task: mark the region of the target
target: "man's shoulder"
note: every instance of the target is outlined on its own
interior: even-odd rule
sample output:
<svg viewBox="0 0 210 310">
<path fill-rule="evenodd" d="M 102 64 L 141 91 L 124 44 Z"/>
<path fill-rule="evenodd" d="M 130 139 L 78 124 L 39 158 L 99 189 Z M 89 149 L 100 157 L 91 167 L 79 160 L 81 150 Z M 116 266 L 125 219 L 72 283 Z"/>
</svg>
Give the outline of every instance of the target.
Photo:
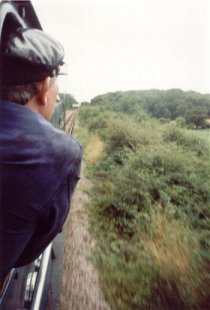
<svg viewBox="0 0 210 310">
<path fill-rule="evenodd" d="M 45 154 L 44 153 L 45 158 L 48 158 L 48 162 L 49 166 L 53 166 L 56 170 L 56 174 L 59 179 L 59 175 L 63 179 L 71 173 L 77 174 L 80 169 L 82 158 L 82 154 L 83 152 L 81 144 L 73 137 L 60 130 L 56 129 L 52 125 L 48 123 L 45 130 L 48 136 L 49 133 L 51 138 L 47 138 L 46 146 L 47 146 Z"/>
<path fill-rule="evenodd" d="M 76 161 L 81 159 L 82 155 L 82 147 L 80 143 L 75 138 L 68 134 L 58 129 L 57 129 L 50 124 L 48 124 L 50 123 L 46 124 L 46 130 L 47 136 L 49 133 L 51 137 L 52 138 L 47 140 L 48 142 L 47 141 L 48 146 L 52 148 L 53 153 L 57 154 L 65 160 L 72 160 Z"/>
<path fill-rule="evenodd" d="M 0 110 L 1 114 L 0 121 L 1 132 L 0 139 L 14 141 L 17 146 L 14 151 L 14 143 L 8 143 L 8 152 L 15 152 L 19 154 L 19 151 L 27 153 L 31 157 L 35 157 L 34 153 L 39 154 L 37 160 L 46 158 L 52 163 L 56 161 L 76 161 L 81 159 L 82 153 L 82 148 L 79 142 L 71 136 L 56 128 L 48 121 L 44 119 L 41 115 L 27 108 L 14 103 L 0 101 Z"/>
</svg>

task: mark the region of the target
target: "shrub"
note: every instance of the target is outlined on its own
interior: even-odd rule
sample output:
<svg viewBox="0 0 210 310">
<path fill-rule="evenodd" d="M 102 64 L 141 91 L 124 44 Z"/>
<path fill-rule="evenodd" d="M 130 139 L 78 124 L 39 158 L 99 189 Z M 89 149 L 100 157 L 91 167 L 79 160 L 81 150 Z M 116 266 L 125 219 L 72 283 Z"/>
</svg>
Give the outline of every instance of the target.
<svg viewBox="0 0 210 310">
<path fill-rule="evenodd" d="M 175 309 L 201 309 L 201 304 L 206 300 L 208 293 L 208 285 L 204 280 L 208 278 L 205 272 L 205 266 L 200 264 L 198 236 L 184 224 L 174 218 L 174 215 L 160 209 L 152 212 L 150 218 L 150 231 L 140 235 L 135 241 L 131 242 L 122 239 L 112 240 L 103 239 L 95 254 L 95 260 L 101 272 L 103 290 L 113 309 Z"/>
<path fill-rule="evenodd" d="M 112 242 L 109 247 L 105 242 L 104 246 L 99 248 L 95 255 L 96 263 L 100 271 L 103 291 L 110 304 L 112 309 L 118 309 L 122 310 L 131 309 L 149 309 L 151 293 L 151 288 L 153 284 L 154 271 L 155 267 L 151 256 L 139 250 L 139 248 L 127 242 Z"/>
<path fill-rule="evenodd" d="M 177 127 L 184 128 L 186 127 L 186 121 L 184 117 L 179 116 L 179 117 L 176 118 L 176 123 Z"/>
<path fill-rule="evenodd" d="M 112 221 L 118 233 L 131 238 L 139 228 L 145 226 L 138 223 L 142 223 L 142 214 L 148 214 L 155 205 L 160 203 L 166 208 L 175 208 L 177 217 L 182 218 L 188 217 L 191 224 L 197 229 L 209 229 L 210 183 L 210 164 L 209 160 L 205 155 L 205 160 L 196 156 L 196 151 L 199 145 L 204 146 L 202 153 L 207 154 L 208 148 L 203 141 L 188 134 L 184 131 L 171 127 L 169 132 L 164 130 L 163 138 L 169 142 L 177 142 L 167 144 L 160 140 L 161 130 L 160 135 L 153 130 L 146 128 L 137 131 L 136 124 L 128 123 L 125 128 L 123 120 L 119 119 L 114 122 L 111 120 L 106 132 L 108 135 L 106 139 L 106 152 L 102 159 L 95 168 L 95 175 L 103 184 L 111 180 L 114 184 L 112 193 L 106 193 L 109 197 L 109 204 L 104 204 L 100 212 Z M 198 145 L 191 145 L 189 141 L 196 141 Z M 99 193 L 104 201 L 103 193 Z"/>
<path fill-rule="evenodd" d="M 210 165 L 196 157 L 193 153 L 185 152 L 176 146 L 161 145 L 156 148 L 139 148 L 135 154 L 131 155 L 125 166 L 120 171 L 117 177 L 115 188 L 112 208 L 118 210 L 122 210 L 126 209 L 129 214 L 134 213 L 137 218 L 140 211 L 150 211 L 154 204 L 159 203 L 166 207 L 175 207 L 177 211 L 177 215 L 183 216 L 187 215 L 195 226 L 199 218 L 200 228 L 203 224 L 202 217 L 204 222 L 209 215 L 210 197 Z"/>
<path fill-rule="evenodd" d="M 169 309 L 207 309 L 208 299 L 208 266 L 209 262 L 210 172 L 209 147 L 207 143 L 175 125 L 161 125 L 151 119 L 137 123 L 134 119 L 121 115 L 107 116 L 105 124 L 102 114 L 96 116 L 97 106 L 91 111 L 94 124 L 88 123 L 89 128 L 103 137 L 103 153 L 93 162 L 92 171 L 92 178 L 94 182 L 94 189 L 91 193 L 93 199 L 90 207 L 92 226 L 97 236 L 98 243 L 95 254 L 95 260 L 99 269 L 103 289 L 107 298 L 113 309 Z M 90 139 L 93 153 L 97 148 L 94 139 Z"/>
<path fill-rule="evenodd" d="M 107 122 L 104 114 L 99 114 L 101 115 L 97 116 L 93 119 L 92 120 L 90 124 L 89 122 L 88 128 L 90 132 L 98 132 L 96 133 L 103 136 L 104 129 L 105 130 L 107 127 Z"/>
<path fill-rule="evenodd" d="M 106 134 L 106 149 L 108 153 L 121 149 L 129 149 L 134 151 L 139 145 L 147 145 L 153 142 L 153 130 L 146 130 L 143 126 L 141 127 L 133 120 L 129 118 L 123 117 L 116 119 L 113 118 L 109 120 L 107 129 Z"/>
<path fill-rule="evenodd" d="M 80 124 L 83 126 L 87 126 L 92 123 L 92 122 L 103 110 L 103 108 L 93 106 L 93 107 L 85 105 L 79 109 L 79 116 Z"/>
<path fill-rule="evenodd" d="M 177 144 L 178 145 L 182 146 L 187 150 L 195 152 L 197 156 L 205 156 L 209 157 L 210 153 L 210 148 L 209 144 L 207 144 L 205 140 L 199 137 L 198 137 L 191 132 L 178 128 L 172 125 L 168 126 L 167 125 L 163 134 L 163 138 L 165 142 L 173 142 Z"/>
</svg>

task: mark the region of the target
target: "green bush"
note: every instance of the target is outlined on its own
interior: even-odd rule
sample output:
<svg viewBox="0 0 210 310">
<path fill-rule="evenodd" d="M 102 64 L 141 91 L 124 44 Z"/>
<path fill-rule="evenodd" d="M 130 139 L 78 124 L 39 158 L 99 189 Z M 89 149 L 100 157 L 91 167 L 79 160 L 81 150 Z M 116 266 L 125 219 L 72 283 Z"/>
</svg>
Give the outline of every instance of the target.
<svg viewBox="0 0 210 310">
<path fill-rule="evenodd" d="M 87 126 L 93 122 L 94 118 L 98 117 L 103 110 L 103 108 L 93 106 L 83 105 L 79 110 L 79 116 L 80 124 L 83 126 Z"/>
<path fill-rule="evenodd" d="M 90 132 L 94 132 L 96 131 L 101 135 L 103 135 L 103 131 L 104 131 L 106 127 L 107 129 L 107 123 L 106 119 L 105 119 L 103 114 L 101 115 L 100 115 L 94 118 L 91 123 L 90 122 L 88 128 Z"/>
<path fill-rule="evenodd" d="M 152 148 L 140 147 L 135 153 L 131 155 L 119 172 L 116 177 L 114 188 L 112 195 L 112 203 L 103 208 L 110 220 L 115 222 L 116 226 L 120 233 L 126 233 L 133 235 L 137 229 L 140 212 L 145 212 L 149 213 L 155 204 L 160 204 L 167 208 L 175 208 L 178 217 L 187 217 L 196 228 L 206 228 L 210 214 L 210 165 L 195 157 L 193 153 L 185 152 L 177 146 L 160 145 L 160 148 Z"/>
<path fill-rule="evenodd" d="M 186 121 L 184 117 L 180 116 L 176 118 L 176 123 L 177 127 L 184 128 L 186 127 Z"/>
<path fill-rule="evenodd" d="M 204 156 L 209 157 L 210 153 L 210 145 L 206 143 L 207 142 L 203 139 L 186 130 L 178 128 L 172 125 L 170 125 L 165 127 L 165 130 L 163 134 L 163 138 L 165 142 L 173 142 L 177 144 L 178 145 L 182 146 L 187 150 L 195 152 L 197 156 Z"/>
<path fill-rule="evenodd" d="M 155 267 L 151 256 L 143 252 L 139 251 L 139 249 L 127 242 L 120 242 L 116 243 L 112 242 L 109 248 L 106 243 L 103 247 L 99 248 L 95 255 L 96 264 L 99 267 L 102 279 L 102 287 L 106 297 L 110 304 L 112 309 L 118 309 L 122 310 L 133 309 L 149 309 L 148 305 L 150 304 L 151 293 L 155 274 Z"/>
<path fill-rule="evenodd" d="M 113 240 L 102 239 L 95 253 L 95 261 L 100 271 L 103 290 L 113 309 L 169 309 L 167 310 L 176 309 L 202 309 L 202 302 L 207 299 L 208 291 L 208 284 L 203 280 L 207 280 L 204 267 L 200 263 L 200 259 L 197 255 L 198 242 L 195 234 L 180 222 L 162 213 L 156 213 L 154 218 L 151 221 L 151 228 L 152 233 L 143 235 L 137 240 L 131 242 L 121 239 Z"/>
<path fill-rule="evenodd" d="M 91 191 L 92 201 L 90 207 L 91 226 L 97 237 L 97 247 L 95 251 L 95 261 L 100 271 L 100 277 L 104 293 L 113 309 L 152 309 L 165 310 L 178 309 L 182 310 L 205 309 L 208 302 L 208 271 L 210 248 L 209 235 L 210 221 L 210 166 L 209 147 L 208 143 L 174 124 L 159 125 L 157 121 L 148 118 L 138 122 L 133 118 L 120 114 L 111 114 L 94 106 L 88 111 L 83 110 L 81 116 L 89 129 L 101 135 L 105 144 L 103 157 L 91 168 L 94 186 Z"/>
<path fill-rule="evenodd" d="M 139 145 L 147 145 L 151 143 L 153 143 L 153 132 L 149 130 L 147 130 L 143 127 L 141 127 L 132 119 L 125 117 L 116 119 L 112 118 L 109 121 L 106 133 L 106 149 L 108 153 L 121 149 L 129 149 L 134 151 Z"/>
</svg>

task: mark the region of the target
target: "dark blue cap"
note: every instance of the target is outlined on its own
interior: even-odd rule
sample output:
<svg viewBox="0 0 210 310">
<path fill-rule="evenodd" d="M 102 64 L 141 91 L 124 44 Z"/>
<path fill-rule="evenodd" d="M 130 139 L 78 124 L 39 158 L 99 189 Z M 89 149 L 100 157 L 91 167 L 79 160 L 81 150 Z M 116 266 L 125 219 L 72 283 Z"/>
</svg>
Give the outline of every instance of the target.
<svg viewBox="0 0 210 310">
<path fill-rule="evenodd" d="M 59 67 L 63 64 L 64 52 L 62 45 L 47 34 L 41 30 L 35 29 L 27 29 L 19 28 L 8 36 L 6 42 L 2 42 L 0 55 L 1 73 L 2 85 L 22 85 L 40 81 L 49 76 L 51 76 L 59 71 Z"/>
</svg>

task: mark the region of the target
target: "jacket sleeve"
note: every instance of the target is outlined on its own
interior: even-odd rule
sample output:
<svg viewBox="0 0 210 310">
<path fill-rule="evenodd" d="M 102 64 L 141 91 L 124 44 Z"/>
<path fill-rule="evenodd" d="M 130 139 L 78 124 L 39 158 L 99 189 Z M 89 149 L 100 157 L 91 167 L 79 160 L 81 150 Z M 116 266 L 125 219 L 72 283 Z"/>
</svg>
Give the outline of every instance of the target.
<svg viewBox="0 0 210 310">
<path fill-rule="evenodd" d="M 52 198 L 45 207 L 41 215 L 40 220 L 34 233 L 32 237 L 26 247 L 17 261 L 14 267 L 18 267 L 29 263 L 38 257 L 54 238 L 62 229 L 64 223 L 68 214 L 70 207 L 72 197 L 76 186 L 80 177 L 81 159 L 75 164 L 74 169 L 72 173 L 66 176 L 59 188 Z"/>
</svg>

